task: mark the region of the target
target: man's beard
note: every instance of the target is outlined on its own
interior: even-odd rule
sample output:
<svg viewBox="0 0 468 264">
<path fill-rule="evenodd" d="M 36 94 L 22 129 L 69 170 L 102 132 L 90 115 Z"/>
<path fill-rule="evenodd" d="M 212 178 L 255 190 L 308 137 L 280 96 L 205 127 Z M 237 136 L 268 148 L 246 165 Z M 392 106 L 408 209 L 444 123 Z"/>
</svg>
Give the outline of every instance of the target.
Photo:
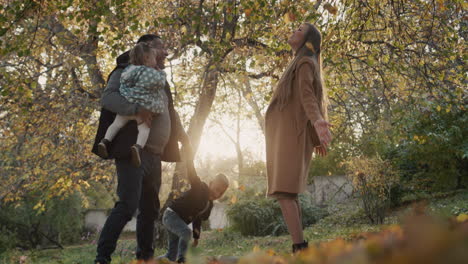
<svg viewBox="0 0 468 264">
<path fill-rule="evenodd" d="M 162 69 L 160 70 L 165 69 L 165 65 L 164 61 L 160 61 L 162 62 L 157 62 L 157 63 L 158 68 Z"/>
</svg>

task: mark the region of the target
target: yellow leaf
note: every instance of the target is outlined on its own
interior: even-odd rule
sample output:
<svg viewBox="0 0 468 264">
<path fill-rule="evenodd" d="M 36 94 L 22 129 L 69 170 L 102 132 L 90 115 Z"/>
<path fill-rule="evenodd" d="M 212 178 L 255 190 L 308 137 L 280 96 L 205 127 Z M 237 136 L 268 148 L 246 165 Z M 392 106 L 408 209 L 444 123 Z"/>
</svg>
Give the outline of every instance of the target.
<svg viewBox="0 0 468 264">
<path fill-rule="evenodd" d="M 41 174 L 42 170 L 41 168 L 37 167 L 33 169 L 33 174 L 37 175 Z"/>
<path fill-rule="evenodd" d="M 37 203 L 33 208 L 35 210 L 44 211 L 45 209 L 44 204 L 41 202 Z"/>
<path fill-rule="evenodd" d="M 456 220 L 459 222 L 461 222 L 468 221 L 468 215 L 466 214 L 461 214 L 457 216 Z"/>
<path fill-rule="evenodd" d="M 285 23 L 289 23 L 295 20 L 296 19 L 295 15 L 291 12 L 286 12 L 283 17 L 283 18 L 285 22 Z"/>
<path fill-rule="evenodd" d="M 285 22 L 286 23 L 290 23 L 289 13 L 285 13 L 283 17 L 283 18 Z"/>
<path fill-rule="evenodd" d="M 446 1 L 442 0 L 437 0 L 438 6 L 441 10 L 445 10 L 445 3 L 444 2 Z"/>
<path fill-rule="evenodd" d="M 327 2 L 324 6 L 324 10 L 325 9 L 329 12 L 334 15 L 336 15 L 338 10 L 337 7 L 334 6 L 328 3 Z"/>
<path fill-rule="evenodd" d="M 438 104 L 437 108 L 436 108 L 439 113 L 441 110 L 441 106 L 439 105 Z"/>
<path fill-rule="evenodd" d="M 187 28 L 184 24 L 181 28 L 181 32 L 184 34 L 188 33 L 187 32 Z"/>
<path fill-rule="evenodd" d="M 252 251 L 255 252 L 259 252 L 260 251 L 260 247 L 257 245 L 254 246 Z"/>
<path fill-rule="evenodd" d="M 243 185 L 239 186 L 238 190 L 239 189 L 241 191 L 245 191 L 245 187 L 246 186 Z"/>
<path fill-rule="evenodd" d="M 244 12 L 247 18 L 248 17 L 249 17 L 251 13 L 252 9 L 245 9 Z"/>
<path fill-rule="evenodd" d="M 235 194 L 231 199 L 230 203 L 231 202 L 233 204 L 237 203 L 237 197 Z"/>
</svg>

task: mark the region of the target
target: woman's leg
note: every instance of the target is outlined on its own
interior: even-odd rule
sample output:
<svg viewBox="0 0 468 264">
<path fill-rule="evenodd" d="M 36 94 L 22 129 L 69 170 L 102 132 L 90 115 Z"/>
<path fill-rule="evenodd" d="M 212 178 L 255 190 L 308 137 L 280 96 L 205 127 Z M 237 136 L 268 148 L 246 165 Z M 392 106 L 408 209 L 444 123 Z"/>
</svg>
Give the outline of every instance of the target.
<svg viewBox="0 0 468 264">
<path fill-rule="evenodd" d="M 294 244 L 304 243 L 304 241 L 301 214 L 300 208 L 297 199 L 291 198 L 293 199 L 283 198 L 278 199 L 285 222 Z"/>
</svg>

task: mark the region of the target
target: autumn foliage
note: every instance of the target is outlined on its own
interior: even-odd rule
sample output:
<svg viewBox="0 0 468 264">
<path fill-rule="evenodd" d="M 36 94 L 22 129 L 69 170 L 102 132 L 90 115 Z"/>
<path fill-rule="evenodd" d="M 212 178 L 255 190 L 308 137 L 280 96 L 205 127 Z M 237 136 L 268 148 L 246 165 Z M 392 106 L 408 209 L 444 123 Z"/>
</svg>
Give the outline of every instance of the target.
<svg viewBox="0 0 468 264">
<path fill-rule="evenodd" d="M 366 233 L 356 234 L 354 238 L 346 240 L 339 238 L 330 241 L 312 245 L 307 250 L 296 255 L 279 255 L 275 252 L 267 249 L 261 250 L 255 247 L 252 253 L 240 258 L 237 263 L 242 264 L 266 264 L 307 263 L 334 264 L 355 263 L 364 264 L 371 263 L 375 264 L 434 263 L 468 263 L 468 215 L 461 215 L 448 221 L 444 221 L 424 215 L 414 215 L 405 220 L 403 225 L 392 225 L 377 233 Z M 205 258 L 192 256 L 187 263 L 207 263 L 211 264 L 234 263 L 232 259 L 226 258 Z"/>
<path fill-rule="evenodd" d="M 55 205 L 72 197 L 79 210 L 103 206 L 104 197 L 114 193 L 115 173 L 112 163 L 102 161 L 90 153 L 99 115 L 101 94 L 118 55 L 129 49 L 143 33 L 157 33 L 164 39 L 169 51 L 167 70 L 177 109 L 196 150 L 202 138 L 210 137 L 205 128 L 209 123 L 229 127 L 218 120 L 235 120 L 235 136 L 229 137 L 236 149 L 239 177 L 255 161 L 248 158 L 243 134 L 249 122 L 257 124 L 258 135 L 263 132 L 263 117 L 275 86 L 292 55 L 286 39 L 303 22 L 312 22 L 322 31 L 323 73 L 330 103 L 329 109 L 334 138 L 327 158 L 312 160 L 311 175 L 345 174 L 338 164 L 357 156 L 371 159 L 378 154 L 383 158 L 364 172 L 356 160 L 357 184 L 372 208 L 380 214 L 375 222 L 379 223 L 388 205 L 391 183 L 409 192 L 468 188 L 468 113 L 468 95 L 466 87 L 467 35 L 467 1 L 455 0 L 345 0 L 339 1 L 281 0 L 210 0 L 188 1 L 138 0 L 87 1 L 75 0 L 9 0 L 0 2 L 0 228 L 5 238 L 0 240 L 0 245 L 36 247 L 44 235 L 31 235 L 31 225 L 40 232 L 50 224 L 49 218 L 55 215 Z M 420 258 L 427 263 L 438 262 L 438 257 L 454 262 L 467 257 L 460 248 L 466 247 L 466 223 L 439 224 L 427 218 L 409 220 L 402 228 L 393 227 L 378 234 L 366 234 L 355 241 L 336 240 L 321 244 L 298 256 L 280 256 L 260 251 L 241 259 L 241 263 L 409 263 Z M 385 167 L 388 160 L 396 163 L 401 177 L 393 177 L 391 170 L 380 174 L 376 166 Z M 181 190 L 183 176 L 175 172 L 171 186 L 174 193 Z M 264 207 L 265 215 L 281 219 L 277 212 Z M 17 229 L 25 219 L 33 224 Z M 27 243 L 16 243 L 14 238 L 27 239 Z M 24 209 L 31 217 L 18 217 Z M 257 145 L 247 147 L 262 148 L 262 136 Z M 183 171 L 178 163 L 176 172 Z"/>
</svg>

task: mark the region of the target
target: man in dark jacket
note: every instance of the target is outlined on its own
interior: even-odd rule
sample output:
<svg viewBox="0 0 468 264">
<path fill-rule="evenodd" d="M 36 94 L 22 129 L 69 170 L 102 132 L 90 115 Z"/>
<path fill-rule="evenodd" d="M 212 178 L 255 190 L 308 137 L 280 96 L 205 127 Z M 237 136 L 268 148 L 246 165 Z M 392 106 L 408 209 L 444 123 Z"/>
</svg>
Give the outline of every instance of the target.
<svg viewBox="0 0 468 264">
<path fill-rule="evenodd" d="M 104 136 L 105 132 L 114 119 L 116 114 L 123 115 L 136 115 L 146 122 L 151 129 L 147 143 L 141 154 L 142 165 L 138 168 L 131 165 L 130 154 L 130 147 L 135 143 L 138 131 L 136 121 L 131 121 L 123 128 L 119 132 L 109 146 L 109 157 L 115 159 L 118 179 L 117 192 L 119 199 L 108 218 L 102 230 L 98 241 L 96 263 L 110 263 L 112 254 L 116 247 L 117 241 L 125 225 L 138 209 L 137 224 L 137 246 L 136 255 L 137 259 L 146 261 L 152 259 L 154 254 L 153 235 L 154 223 L 158 216 L 160 204 L 158 195 L 161 183 L 161 160 L 172 162 L 180 161 L 178 142 L 181 141 L 189 154 L 189 159 L 193 158 L 189 139 L 182 126 L 179 118 L 174 108 L 169 86 L 166 82 L 165 91 L 169 101 L 167 112 L 155 115 L 148 110 L 127 101 L 119 92 L 121 72 L 129 64 L 129 55 L 127 51 L 117 58 L 117 66 L 110 75 L 101 99 L 102 107 L 98 130 L 92 152 L 97 153 L 97 145 Z M 155 49 L 157 64 L 160 69 L 164 69 L 164 61 L 168 54 L 160 37 L 152 34 L 141 36 L 137 43 L 147 42 Z"/>
<path fill-rule="evenodd" d="M 229 182 L 227 178 L 224 174 L 219 174 L 208 184 L 200 180 L 196 173 L 192 162 L 187 162 L 188 176 L 191 187 L 189 191 L 185 192 L 178 198 L 170 202 L 169 206 L 165 211 L 163 217 L 163 224 L 168 232 L 168 252 L 159 258 L 164 258 L 181 263 L 185 263 L 185 256 L 190 239 L 193 232 L 194 246 L 197 247 L 201 231 L 201 224 L 203 220 L 208 220 L 213 206 L 213 201 L 219 199 L 224 193 L 229 186 Z M 187 226 L 192 223 L 193 231 Z"/>
</svg>

